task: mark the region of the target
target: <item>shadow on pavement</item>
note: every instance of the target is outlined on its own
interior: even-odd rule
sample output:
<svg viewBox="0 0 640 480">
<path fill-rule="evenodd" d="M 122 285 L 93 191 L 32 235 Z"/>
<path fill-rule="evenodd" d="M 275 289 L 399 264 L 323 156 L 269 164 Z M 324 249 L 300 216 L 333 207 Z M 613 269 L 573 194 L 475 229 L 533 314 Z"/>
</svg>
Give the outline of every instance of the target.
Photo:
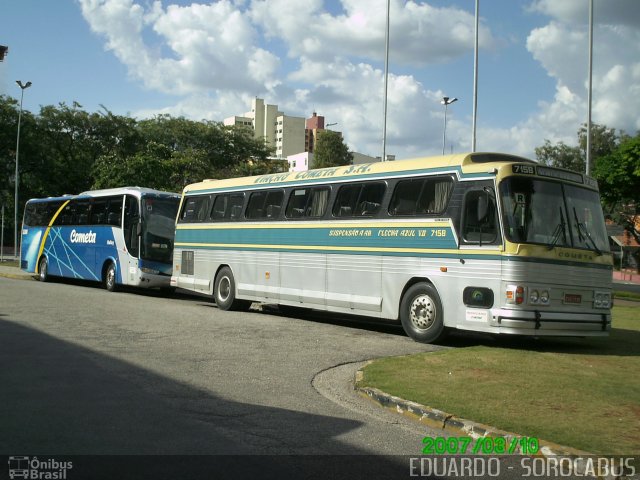
<svg viewBox="0 0 640 480">
<path fill-rule="evenodd" d="M 397 458 L 371 457 L 366 452 L 339 440 L 341 434 L 358 428 L 361 424 L 355 421 L 233 401 L 131 364 L 59 339 L 16 323 L 0 312 L 0 387 L 0 416 L 3 420 L 0 432 L 0 452 L 9 455 L 114 455 L 225 455 L 225 457 L 174 457 L 153 462 L 145 457 L 144 463 L 156 473 L 148 476 L 117 475 L 132 461 L 110 460 L 104 457 L 95 461 L 95 468 L 111 478 L 201 478 L 199 474 L 208 468 L 228 470 L 219 478 L 276 478 L 265 473 L 279 473 L 281 478 L 316 477 L 305 470 L 310 467 L 324 474 L 318 478 L 347 478 L 327 473 L 344 464 L 350 478 L 372 478 L 381 472 L 407 474 L 406 464 Z M 90 478 L 103 478 L 93 472 Z"/>
</svg>

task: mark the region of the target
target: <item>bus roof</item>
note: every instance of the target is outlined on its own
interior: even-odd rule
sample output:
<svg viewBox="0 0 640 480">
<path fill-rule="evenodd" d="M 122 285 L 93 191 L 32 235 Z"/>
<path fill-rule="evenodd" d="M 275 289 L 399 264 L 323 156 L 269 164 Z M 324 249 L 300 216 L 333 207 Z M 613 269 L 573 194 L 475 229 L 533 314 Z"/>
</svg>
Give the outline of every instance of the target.
<svg viewBox="0 0 640 480">
<path fill-rule="evenodd" d="M 500 166 L 513 163 L 537 163 L 529 159 L 513 155 L 494 153 L 467 153 L 461 154 L 448 155 L 362 164 L 302 171 L 286 172 L 256 176 L 235 178 L 220 180 L 206 180 L 186 186 L 184 190 L 185 194 L 195 191 L 226 189 L 299 183 L 308 183 L 315 180 L 320 181 L 332 179 L 339 180 L 354 179 L 380 176 L 385 174 L 422 173 L 442 171 L 449 172 L 457 169 L 461 174 L 487 174 L 495 172 Z"/>
<path fill-rule="evenodd" d="M 138 196 L 146 195 L 149 194 L 167 196 L 174 196 L 179 195 L 178 193 L 162 191 L 144 187 L 132 186 L 125 186 L 127 187 L 122 187 L 107 189 L 94 190 L 82 192 L 80 195 L 84 195 L 92 197 L 116 195 L 129 193 Z"/>
<path fill-rule="evenodd" d="M 76 195 L 72 194 L 66 194 L 61 196 L 55 197 L 35 198 L 31 199 L 26 203 L 65 201 L 73 199 L 88 199 L 96 197 L 130 194 L 139 197 L 147 195 L 179 197 L 179 193 L 161 191 L 143 187 L 119 187 L 116 188 L 86 191 Z"/>
</svg>

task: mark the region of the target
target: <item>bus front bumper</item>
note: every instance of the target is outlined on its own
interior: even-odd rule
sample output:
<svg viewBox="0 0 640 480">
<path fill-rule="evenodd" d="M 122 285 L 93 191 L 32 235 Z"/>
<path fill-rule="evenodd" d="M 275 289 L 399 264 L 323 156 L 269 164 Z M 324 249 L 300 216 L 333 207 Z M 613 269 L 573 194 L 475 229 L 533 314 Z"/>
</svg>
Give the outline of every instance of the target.
<svg viewBox="0 0 640 480">
<path fill-rule="evenodd" d="M 139 269 L 138 271 L 137 280 L 136 286 L 147 288 L 165 288 L 170 286 L 171 276 L 167 275 L 146 273 Z"/>
<path fill-rule="evenodd" d="M 519 310 L 499 308 L 491 309 L 486 322 L 486 328 L 480 327 L 476 322 L 472 326 L 468 321 L 457 327 L 466 330 L 479 330 L 492 333 L 534 336 L 607 336 L 611 329 L 611 315 L 608 310 L 601 313 L 577 313 L 555 312 L 535 310 Z"/>
</svg>

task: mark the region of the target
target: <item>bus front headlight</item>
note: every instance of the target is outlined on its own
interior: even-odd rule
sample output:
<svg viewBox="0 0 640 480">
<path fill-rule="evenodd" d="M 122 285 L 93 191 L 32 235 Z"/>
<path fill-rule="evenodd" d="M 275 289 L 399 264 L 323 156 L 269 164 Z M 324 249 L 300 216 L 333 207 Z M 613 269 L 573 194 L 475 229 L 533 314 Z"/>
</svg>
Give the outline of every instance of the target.
<svg viewBox="0 0 640 480">
<path fill-rule="evenodd" d="M 611 307 L 611 296 L 610 292 L 600 292 L 596 291 L 594 294 L 594 308 L 598 308 L 607 309 Z"/>
<path fill-rule="evenodd" d="M 542 290 L 540 293 L 540 303 L 547 305 L 549 304 L 550 299 L 550 295 L 549 290 Z"/>
</svg>

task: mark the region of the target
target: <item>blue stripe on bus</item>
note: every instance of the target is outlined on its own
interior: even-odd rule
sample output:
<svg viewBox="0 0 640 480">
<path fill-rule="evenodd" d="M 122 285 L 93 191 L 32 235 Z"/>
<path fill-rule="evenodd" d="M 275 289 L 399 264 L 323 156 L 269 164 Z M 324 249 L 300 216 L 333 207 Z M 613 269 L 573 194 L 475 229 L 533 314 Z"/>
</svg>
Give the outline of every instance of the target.
<svg viewBox="0 0 640 480">
<path fill-rule="evenodd" d="M 439 249 L 456 249 L 457 245 L 453 233 L 450 228 L 436 228 L 432 227 L 414 228 L 400 228 L 396 227 L 384 228 L 377 227 L 343 228 L 337 227 L 305 228 L 266 228 L 258 227 L 254 228 L 202 229 L 177 229 L 175 243 L 200 244 L 223 244 L 248 246 L 260 245 L 295 246 L 327 248 L 335 247 L 378 248 Z"/>
</svg>

